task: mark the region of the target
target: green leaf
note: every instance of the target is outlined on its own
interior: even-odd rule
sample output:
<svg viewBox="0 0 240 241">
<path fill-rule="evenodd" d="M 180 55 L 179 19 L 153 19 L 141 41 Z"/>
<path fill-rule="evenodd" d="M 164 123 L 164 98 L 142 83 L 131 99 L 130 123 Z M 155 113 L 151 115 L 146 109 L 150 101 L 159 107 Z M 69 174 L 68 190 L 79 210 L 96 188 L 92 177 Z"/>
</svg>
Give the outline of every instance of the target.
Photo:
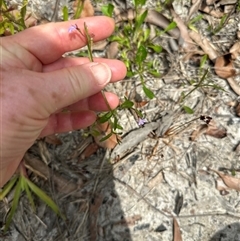
<svg viewBox="0 0 240 241">
<path fill-rule="evenodd" d="M 197 22 L 203 18 L 203 15 L 200 14 L 198 15 L 192 19 L 189 23 L 191 25 Z"/>
<path fill-rule="evenodd" d="M 134 76 L 135 74 L 135 73 L 131 71 L 127 71 L 126 77 L 130 78 Z"/>
<path fill-rule="evenodd" d="M 142 33 L 144 34 L 143 39 L 144 42 L 146 42 L 149 38 L 151 32 L 150 28 L 148 28 Z"/>
<path fill-rule="evenodd" d="M 112 127 L 113 130 L 116 130 L 118 124 L 118 120 L 116 116 L 114 115 L 113 114 L 113 119 L 114 119 Z"/>
<path fill-rule="evenodd" d="M 136 62 L 139 64 L 143 63 L 147 56 L 147 49 L 142 45 L 141 44 L 137 51 L 136 56 Z"/>
<path fill-rule="evenodd" d="M 160 73 L 157 71 L 148 71 L 149 73 L 155 77 L 159 78 L 160 76 L 161 78 L 161 73 Z"/>
<path fill-rule="evenodd" d="M 204 54 L 200 61 L 200 68 L 202 68 L 206 62 L 208 58 L 208 55 L 206 54 Z"/>
<path fill-rule="evenodd" d="M 21 191 L 21 175 L 20 178 L 19 178 L 15 189 L 12 205 L 11 209 L 7 217 L 6 223 L 4 229 L 4 234 L 7 231 L 12 220 L 13 216 L 16 211 L 16 207 L 17 208 L 20 197 Z"/>
<path fill-rule="evenodd" d="M 21 17 L 20 21 L 23 27 L 23 29 L 26 29 L 25 20 L 26 13 L 27 9 L 28 0 L 23 0 L 22 5 L 20 12 Z"/>
<path fill-rule="evenodd" d="M 153 92 L 144 85 L 143 86 L 143 90 L 145 94 L 149 99 L 153 99 L 155 96 Z"/>
<path fill-rule="evenodd" d="M 95 137 L 100 135 L 101 134 L 98 130 L 94 129 L 91 129 L 91 135 Z"/>
<path fill-rule="evenodd" d="M 194 113 L 194 109 L 193 111 L 190 107 L 186 106 L 184 106 L 182 107 L 184 111 L 188 114 L 193 114 Z"/>
<path fill-rule="evenodd" d="M 116 127 L 116 129 L 123 130 L 123 127 L 121 125 L 117 124 Z"/>
<path fill-rule="evenodd" d="M 69 15 L 68 11 L 68 7 L 66 6 L 65 5 L 62 9 L 63 17 L 63 21 L 68 21 Z"/>
<path fill-rule="evenodd" d="M 176 21 L 175 23 L 174 21 L 170 23 L 164 30 L 164 32 L 167 32 L 177 27 Z"/>
<path fill-rule="evenodd" d="M 112 17 L 114 8 L 114 5 L 113 5 L 109 3 L 108 5 L 105 5 L 101 7 L 101 10 L 104 15 L 110 17 Z"/>
<path fill-rule="evenodd" d="M 24 178 L 27 183 L 27 184 L 32 191 L 33 192 L 43 201 L 58 215 L 63 219 L 65 219 L 64 215 L 60 212 L 60 210 L 53 200 L 43 191 L 28 179 L 26 178 Z"/>
<path fill-rule="evenodd" d="M 124 108 L 122 109 L 127 108 L 131 108 L 134 104 L 134 103 L 125 97 L 125 101 L 120 105 L 120 108 Z"/>
<path fill-rule="evenodd" d="M 108 121 L 112 116 L 112 112 L 107 112 L 107 113 L 100 117 L 99 120 L 100 123 L 104 123 Z"/>
<path fill-rule="evenodd" d="M 111 137 L 113 133 L 112 132 L 110 133 L 104 137 L 100 139 L 100 142 L 102 142 L 106 140 Z"/>
<path fill-rule="evenodd" d="M 149 45 L 147 46 L 155 51 L 153 52 L 160 53 L 162 52 L 162 46 L 158 45 L 155 45 L 151 44 L 153 45 Z"/>
<path fill-rule="evenodd" d="M 147 18 L 148 10 L 145 10 L 141 15 L 137 16 L 135 22 L 136 20 L 135 25 L 135 32 L 137 32 L 140 28 L 145 20 L 146 16 Z"/>
<path fill-rule="evenodd" d="M 7 183 L 3 188 L 0 193 L 0 201 L 2 201 L 5 196 L 9 193 L 16 182 L 18 178 L 18 177 L 16 174 L 11 180 L 7 182 Z"/>
<path fill-rule="evenodd" d="M 134 0 L 134 6 L 137 7 L 145 5 L 146 1 L 147 0 Z"/>
<path fill-rule="evenodd" d="M 26 193 L 31 206 L 32 206 L 33 211 L 36 212 L 36 209 L 33 199 L 31 192 L 29 189 L 28 184 L 25 180 L 26 179 L 23 179 L 24 189 Z"/>
<path fill-rule="evenodd" d="M 79 19 L 83 9 L 84 5 L 84 1 L 80 0 L 78 0 L 77 4 L 77 8 L 73 18 L 75 19 Z"/>
</svg>

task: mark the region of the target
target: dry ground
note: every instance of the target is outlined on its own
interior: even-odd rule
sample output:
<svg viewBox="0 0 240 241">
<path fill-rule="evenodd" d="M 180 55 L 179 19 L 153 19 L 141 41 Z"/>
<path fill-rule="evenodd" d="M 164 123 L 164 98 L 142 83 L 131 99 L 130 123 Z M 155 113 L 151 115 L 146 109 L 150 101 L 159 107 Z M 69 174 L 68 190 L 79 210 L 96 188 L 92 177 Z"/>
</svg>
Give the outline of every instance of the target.
<svg viewBox="0 0 240 241">
<path fill-rule="evenodd" d="M 108 88 L 122 97 L 126 94 L 133 97 L 136 92 L 148 103 L 141 108 L 150 124 L 154 120 L 159 121 L 158 130 L 168 134 L 160 135 L 156 138 L 148 137 L 152 127 L 138 128 L 133 116 L 127 111 L 121 113 L 121 123 L 125 128 L 122 143 L 128 143 L 129 151 L 122 153 L 116 149 L 111 151 L 91 145 L 90 149 L 98 149 L 95 153 L 89 156 L 85 150 L 87 146 L 93 142 L 92 138 L 84 139 L 81 131 L 58 135 L 57 138 L 40 140 L 30 149 L 25 161 L 48 178 L 47 182 L 34 171 L 29 171 L 30 178 L 52 196 L 67 218 L 64 222 L 39 200 L 35 199 L 38 206 L 37 213 L 33 213 L 25 196 L 21 198 L 19 208 L 9 231 L 1 240 L 11 241 L 31 240 L 36 241 L 45 240 L 128 241 L 156 240 L 213 241 L 240 241 L 240 199 L 239 195 L 240 185 L 240 147 L 240 109 L 239 105 L 240 81 L 237 73 L 239 66 L 239 47 L 234 51 L 236 59 L 230 54 L 231 70 L 236 70 L 236 76 L 220 76 L 214 70 L 215 57 L 209 59 L 201 71 L 199 67 L 199 61 L 203 54 L 222 56 L 229 53 L 232 46 L 239 41 L 240 25 L 240 11 L 236 1 L 205 1 L 216 3 L 208 6 L 211 10 L 202 9 L 196 2 L 175 0 L 174 9 L 184 22 L 195 17 L 201 13 L 204 17 L 194 25 L 200 35 L 191 39 L 195 48 L 192 52 L 179 46 L 173 50 L 169 44 L 169 34 L 158 40 L 164 47 L 164 52 L 155 57 L 164 77 L 155 79 L 146 75 L 147 84 L 157 97 L 150 101 L 143 95 L 138 78 L 126 79 Z M 55 7 L 55 2 L 36 0 L 29 5 L 39 18 L 51 20 Z M 192 80 L 199 82 L 207 68 L 208 72 L 204 84 L 220 86 L 223 90 L 207 86 L 197 88 L 186 99 L 184 104 L 194 110 L 193 114 L 187 114 L 181 109 L 179 101 L 182 92 L 189 93 L 195 87 L 190 84 Z M 210 25 L 215 28 L 219 25 L 223 11 L 226 11 L 227 19 L 218 33 L 212 35 L 208 29 Z M 218 174 L 211 170 L 217 170 L 229 175 L 223 178 L 228 187 L 224 187 Z M 133 146 L 129 136 L 129 132 L 136 139 L 144 135 L 141 141 Z M 208 125 L 199 119 L 200 115 L 213 118 Z M 171 20 L 174 13 L 164 9 L 163 14 Z M 112 1 L 117 7 L 125 8 L 123 1 Z M 157 7 L 155 1 L 147 1 L 149 8 Z M 2 218 L 8 205 L 1 203 Z M 144 128 L 149 128 L 148 134 L 143 134 Z M 95 55 L 101 55 L 102 51 L 96 51 Z M 214 126 L 214 130 L 209 130 L 209 125 Z M 223 69 L 224 65 L 219 65 L 219 69 Z M 116 151 L 120 156 L 116 160 Z M 230 69 L 224 69 L 228 74 Z M 11 201 L 11 194 L 7 199 Z M 182 235 L 177 231 L 179 227 Z M 65 3 L 60 1 L 61 6 Z M 222 187 L 221 191 L 216 189 Z"/>
</svg>

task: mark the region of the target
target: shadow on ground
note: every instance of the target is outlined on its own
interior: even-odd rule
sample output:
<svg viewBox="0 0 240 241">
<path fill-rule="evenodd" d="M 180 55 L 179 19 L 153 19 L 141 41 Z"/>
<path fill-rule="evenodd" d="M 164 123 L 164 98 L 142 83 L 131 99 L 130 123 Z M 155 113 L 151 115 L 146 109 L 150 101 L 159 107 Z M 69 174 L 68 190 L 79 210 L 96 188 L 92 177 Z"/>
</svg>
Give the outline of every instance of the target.
<svg viewBox="0 0 240 241">
<path fill-rule="evenodd" d="M 36 198 L 35 203 L 37 207 L 36 213 L 33 212 L 25 195 L 22 196 L 19 205 L 13 221 L 7 234 L 1 237 L 0 240 L 9 241 L 73 241 L 77 240 L 86 241 L 131 241 L 130 232 L 122 210 L 118 194 L 116 193 L 112 173 L 113 173 L 112 166 L 104 156 L 104 151 L 100 150 L 97 154 L 85 161 L 86 160 L 73 164 L 73 160 L 63 163 L 63 157 L 60 152 L 51 151 L 51 164 L 54 170 L 51 174 L 52 180 L 57 171 L 67 181 L 69 178 L 79 184 L 77 191 L 66 194 L 61 193 L 56 186 L 53 180 L 45 181 L 34 174 L 30 174 L 32 180 L 40 187 L 52 197 L 61 209 L 63 213 L 66 217 L 65 221 L 60 218 L 48 207 L 40 200 Z M 0 221 L 3 223 L 6 212 L 6 204 L 1 203 Z M 64 165 L 67 170 L 68 178 L 67 180 L 64 168 L 63 170 Z M 66 189 L 68 184 L 65 182 L 61 186 Z M 61 163 L 61 168 L 57 169 L 56 165 Z M 76 179 L 81 177 L 81 181 Z"/>
<path fill-rule="evenodd" d="M 240 241 L 240 224 L 239 222 L 235 222 L 228 225 L 213 235 L 209 241 Z"/>
</svg>

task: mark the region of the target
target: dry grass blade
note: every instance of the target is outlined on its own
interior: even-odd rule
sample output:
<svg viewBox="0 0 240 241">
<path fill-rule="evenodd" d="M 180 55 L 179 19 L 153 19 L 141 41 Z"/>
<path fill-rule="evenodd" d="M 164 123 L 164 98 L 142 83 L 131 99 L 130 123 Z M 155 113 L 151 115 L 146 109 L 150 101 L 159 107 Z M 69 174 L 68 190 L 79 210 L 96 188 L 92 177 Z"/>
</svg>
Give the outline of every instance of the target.
<svg viewBox="0 0 240 241">
<path fill-rule="evenodd" d="M 224 174 L 220 172 L 213 169 L 209 169 L 209 170 L 214 172 L 222 179 L 224 183 L 229 189 L 233 189 L 237 191 L 240 191 L 240 179 L 238 178 L 227 175 Z"/>
</svg>

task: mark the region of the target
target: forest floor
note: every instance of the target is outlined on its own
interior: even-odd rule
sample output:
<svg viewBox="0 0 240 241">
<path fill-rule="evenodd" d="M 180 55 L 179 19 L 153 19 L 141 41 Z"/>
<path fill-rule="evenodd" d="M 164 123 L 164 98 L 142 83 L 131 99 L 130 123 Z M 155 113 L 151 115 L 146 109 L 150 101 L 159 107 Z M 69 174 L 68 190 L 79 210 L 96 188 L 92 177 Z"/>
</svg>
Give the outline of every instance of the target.
<svg viewBox="0 0 240 241">
<path fill-rule="evenodd" d="M 144 9 L 159 10 L 170 22 L 175 21 L 180 34 L 177 39 L 167 32 L 156 39 L 157 44 L 162 46 L 163 51 L 150 55 L 162 76 L 154 77 L 147 73 L 145 77 L 146 84 L 156 97 L 150 100 L 144 93 L 138 76 L 127 78 L 107 88 L 117 94 L 122 101 L 127 95 L 144 114 L 148 123 L 143 127 L 139 127 L 133 115 L 128 110 L 120 111 L 120 122 L 124 127 L 121 144 L 112 149 L 101 148 L 92 137 L 85 138 L 81 130 L 49 137 L 37 141 L 29 151 L 25 161 L 33 168 L 29 172 L 29 177 L 53 198 L 68 219 L 64 221 L 40 200 L 36 198 L 37 212 L 33 213 L 29 206 L 27 198 L 23 195 L 9 231 L 0 240 L 13 241 L 31 240 L 36 241 L 74 240 L 95 241 L 171 241 L 240 241 L 240 73 L 240 5 L 237 1 L 185 1 L 175 0 L 172 8 L 163 7 L 158 1 L 147 1 Z M 51 21 L 61 21 L 61 9 L 66 4 L 72 10 L 72 2 L 58 1 L 29 0 L 29 7 L 40 23 Z M 133 4 L 128 1 L 93 1 L 96 16 L 100 14 L 101 6 L 110 3 L 114 4 L 114 9 L 126 15 L 127 10 L 132 8 Z M 106 56 L 107 48 L 92 51 L 95 56 Z M 144 25 L 152 29 L 161 29 L 158 25 L 149 22 Z M 3 217 L 7 204 L 1 203 L 1 213 Z M 47 180 L 38 175 L 40 172 Z M 10 193 L 8 200 L 12 198 Z M 80 52 L 76 50 L 73 54 Z"/>
</svg>

